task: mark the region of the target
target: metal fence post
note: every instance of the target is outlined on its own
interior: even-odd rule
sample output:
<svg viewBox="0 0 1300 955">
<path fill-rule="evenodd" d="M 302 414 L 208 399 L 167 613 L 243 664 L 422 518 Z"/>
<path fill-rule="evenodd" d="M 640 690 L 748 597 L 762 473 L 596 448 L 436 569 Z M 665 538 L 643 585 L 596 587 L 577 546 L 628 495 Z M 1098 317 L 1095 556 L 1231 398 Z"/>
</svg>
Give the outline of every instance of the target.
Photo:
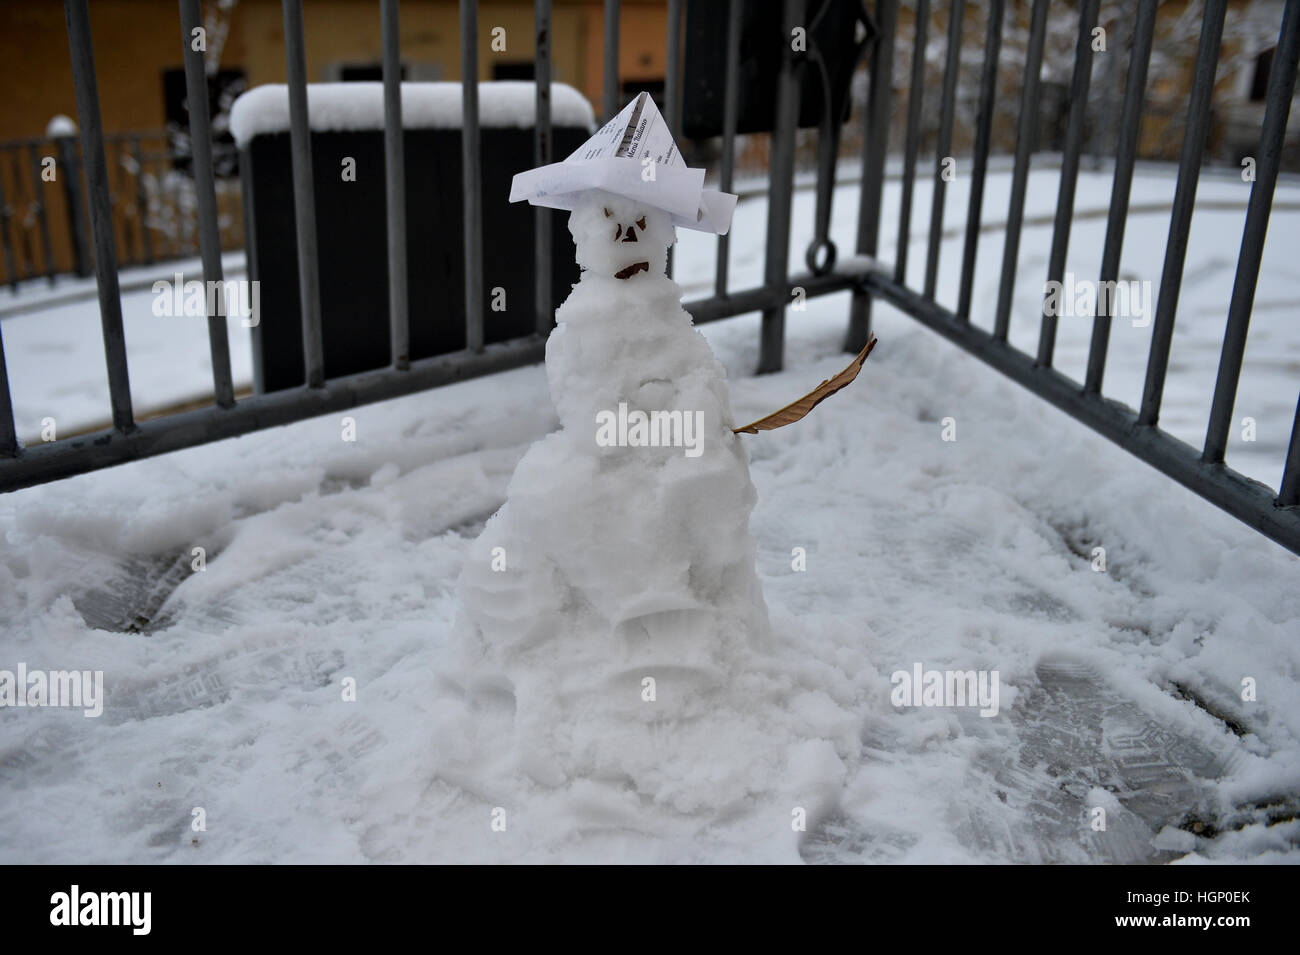
<svg viewBox="0 0 1300 955">
<path fill-rule="evenodd" d="M 1206 0 L 1190 98 L 1164 260 L 1156 305 L 1146 377 L 1138 419 L 1140 424 L 1153 426 L 1158 420 L 1183 274 L 1198 181 L 1205 147 L 1209 132 L 1213 90 L 1228 0 Z"/>
<path fill-rule="evenodd" d="M 152 238 L 148 218 L 148 203 L 144 187 L 144 168 L 140 137 L 135 135 L 131 139 L 131 151 L 135 164 L 135 197 L 143 260 L 145 264 L 153 264 L 154 256 Z"/>
<path fill-rule="evenodd" d="M 742 17 L 741 0 L 728 0 L 728 6 L 724 100 L 723 139 L 720 169 L 719 190 L 729 193 L 732 189 L 735 159 L 735 145 L 739 106 L 739 63 Z M 715 272 L 715 295 L 721 297 L 728 293 L 730 235 L 725 234 L 718 237 Z"/>
<path fill-rule="evenodd" d="M 604 0 L 603 81 L 603 114 L 600 121 L 605 122 L 612 118 L 618 113 L 620 100 L 618 71 L 619 67 L 619 46 L 620 4 L 619 0 Z"/>
<path fill-rule="evenodd" d="M 216 201 L 212 141 L 204 50 L 196 48 L 190 39 L 203 24 L 199 0 L 180 0 L 180 13 L 186 81 L 191 155 L 194 175 L 201 258 L 207 288 L 215 290 L 215 299 L 210 295 L 208 301 L 216 305 L 215 314 L 208 314 L 209 349 L 212 368 L 215 401 L 219 407 L 228 408 L 235 404 L 227 328 L 225 292 Z M 252 297 L 241 296 L 241 303 L 251 303 Z"/>
<path fill-rule="evenodd" d="M 50 287 L 55 284 L 56 271 L 53 255 L 48 213 L 48 206 L 42 195 L 44 184 L 41 174 L 42 170 L 41 163 L 35 144 L 29 144 L 29 159 L 32 170 L 33 198 L 37 215 L 42 249 L 45 274 Z"/>
<path fill-rule="evenodd" d="M 1221 356 L 1204 448 L 1204 459 L 1210 462 L 1221 462 L 1224 458 L 1264 246 L 1285 140 L 1286 127 L 1296 83 L 1297 64 L 1300 59 L 1300 2 L 1294 0 L 1286 6 L 1266 95 L 1266 110 L 1257 151 L 1257 175 L 1252 186 L 1229 307 Z"/>
<path fill-rule="evenodd" d="M 951 149 L 956 89 L 959 68 L 965 0 L 952 0 L 950 7 L 945 68 L 932 196 L 930 225 L 924 284 L 926 298 L 932 298 L 936 295 L 939 254 L 945 208 L 946 182 L 943 173 L 943 164 Z"/>
<path fill-rule="evenodd" d="M 667 12 L 665 98 L 665 119 L 674 137 L 680 134 L 682 95 L 682 43 L 681 34 L 683 7 L 683 0 L 669 0 Z M 670 279 L 674 273 L 674 245 L 667 249 L 666 264 L 666 274 Z"/>
<path fill-rule="evenodd" d="M 914 36 L 904 150 L 898 234 L 896 245 L 894 280 L 905 285 L 910 239 L 910 229 L 915 171 L 923 118 L 922 109 L 929 12 L 929 0 L 917 0 L 915 13 Z"/>
<path fill-rule="evenodd" d="M 95 248 L 94 261 L 113 421 L 117 432 L 130 432 L 135 428 L 129 383 L 116 254 L 103 135 L 87 0 L 64 0 L 86 178 L 90 196 L 90 218 Z"/>
<path fill-rule="evenodd" d="M 90 276 L 92 268 L 86 233 L 86 216 L 81 184 L 81 172 L 77 154 L 75 134 L 60 133 L 53 140 L 58 156 L 58 164 L 62 177 L 68 225 L 74 258 L 74 272 L 81 277 Z"/>
<path fill-rule="evenodd" d="M 551 57 L 551 41 L 552 13 L 551 0 L 535 0 L 535 121 L 534 166 L 539 167 L 552 162 Z M 534 209 L 535 285 L 536 333 L 546 337 L 554 325 L 552 275 L 552 217 L 550 209 L 539 206 Z"/>
<path fill-rule="evenodd" d="M 463 238 L 465 261 L 466 348 L 472 352 L 482 351 L 484 344 L 482 203 L 478 81 L 478 32 L 477 5 L 475 0 L 460 0 L 462 107 L 462 182 L 464 197 Z"/>
<path fill-rule="evenodd" d="M 1119 274 L 1119 264 L 1129 205 L 1158 0 L 1140 0 L 1134 32 L 1116 148 L 1115 166 L 1098 289 L 1111 289 Z M 1100 394 L 1108 347 L 1113 302 L 1109 292 L 1098 296 L 1084 389 L 1085 393 Z"/>
<path fill-rule="evenodd" d="M 1020 240 L 1026 194 L 1030 155 L 1034 151 L 1038 120 L 1038 95 L 1046 26 L 1048 0 L 1033 0 L 1025 71 L 1022 84 L 1013 176 L 1004 244 L 999 291 L 995 310 L 993 338 L 1004 342 L 1008 335 L 1015 276 L 1017 272 Z"/>
<path fill-rule="evenodd" d="M 302 0 L 282 0 L 290 120 L 290 139 L 301 312 L 303 330 L 305 376 L 308 387 L 319 388 L 324 384 L 323 350 L 313 171 L 306 74 Z"/>
<path fill-rule="evenodd" d="M 0 241 L 3 245 L 3 249 L 8 282 L 13 293 L 17 294 L 19 281 L 16 262 L 11 237 L 11 227 L 13 211 L 8 201 L 3 180 L 3 166 L 0 164 Z"/>
<path fill-rule="evenodd" d="M 0 327 L 0 457 L 15 457 L 19 452 L 11 396 L 8 381 L 2 330 Z"/>
<path fill-rule="evenodd" d="M 799 105 L 799 68 L 802 62 L 796 59 L 792 36 L 795 29 L 804 25 L 805 0 L 785 0 L 782 35 L 782 64 L 778 80 L 774 129 L 771 139 L 770 185 L 764 278 L 764 286 L 782 293 L 781 303 L 764 309 L 762 313 L 760 351 L 758 373 L 779 372 L 783 366 L 784 324 L 789 285 L 788 264 L 792 206 L 795 136 Z"/>
<path fill-rule="evenodd" d="M 990 0 L 986 27 L 985 58 L 981 79 L 978 114 L 973 148 L 974 152 L 971 184 L 959 286 L 957 313 L 959 320 L 968 321 L 973 293 L 974 273 L 982 215 L 984 190 L 994 111 L 1004 9 L 1004 0 Z"/>
<path fill-rule="evenodd" d="M 407 233 L 403 121 L 401 111 L 401 88 L 400 29 L 398 0 L 381 0 L 383 62 L 385 189 L 387 219 L 388 285 L 391 363 L 396 370 L 406 371 L 410 366 Z"/>
<path fill-rule="evenodd" d="M 863 146 L 856 254 L 873 257 L 877 254 L 882 206 L 885 165 L 888 146 L 892 87 L 893 54 L 898 18 L 898 0 L 877 0 L 876 11 L 878 33 L 872 54 L 869 95 L 863 115 Z M 847 352 L 856 353 L 865 346 L 870 334 L 871 296 L 865 288 L 856 287 L 852 296 L 849 321 L 844 347 Z"/>
</svg>

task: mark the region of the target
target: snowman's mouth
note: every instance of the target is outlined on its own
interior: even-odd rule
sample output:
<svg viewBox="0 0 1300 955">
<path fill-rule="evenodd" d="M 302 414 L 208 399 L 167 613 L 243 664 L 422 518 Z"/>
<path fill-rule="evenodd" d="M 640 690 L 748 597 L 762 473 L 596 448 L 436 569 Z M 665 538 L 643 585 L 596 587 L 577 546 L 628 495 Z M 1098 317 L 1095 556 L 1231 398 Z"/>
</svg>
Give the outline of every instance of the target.
<svg viewBox="0 0 1300 955">
<path fill-rule="evenodd" d="M 619 279 L 627 279 L 641 271 L 649 272 L 649 266 L 648 262 L 643 261 L 635 263 L 624 268 L 615 273 L 615 277 Z"/>
</svg>

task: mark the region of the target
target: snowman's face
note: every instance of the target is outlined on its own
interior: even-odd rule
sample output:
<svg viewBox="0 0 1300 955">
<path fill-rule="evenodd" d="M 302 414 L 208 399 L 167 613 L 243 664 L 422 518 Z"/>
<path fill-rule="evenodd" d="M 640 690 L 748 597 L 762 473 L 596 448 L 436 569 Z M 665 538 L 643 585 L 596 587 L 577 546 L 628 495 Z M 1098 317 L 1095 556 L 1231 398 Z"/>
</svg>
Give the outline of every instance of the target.
<svg viewBox="0 0 1300 955">
<path fill-rule="evenodd" d="M 667 213 L 619 196 L 594 191 L 583 197 L 570 216 L 569 227 L 576 245 L 576 260 L 582 268 L 595 274 L 627 280 L 640 275 L 662 275 L 666 270 L 667 249 L 675 239 L 675 233 Z"/>
</svg>

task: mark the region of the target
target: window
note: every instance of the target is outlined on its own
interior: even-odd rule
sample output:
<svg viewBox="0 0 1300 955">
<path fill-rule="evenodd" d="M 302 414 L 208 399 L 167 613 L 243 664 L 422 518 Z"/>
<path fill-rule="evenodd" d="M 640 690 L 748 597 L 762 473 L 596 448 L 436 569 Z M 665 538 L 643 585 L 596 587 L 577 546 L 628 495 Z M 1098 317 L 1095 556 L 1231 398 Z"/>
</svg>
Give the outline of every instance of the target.
<svg viewBox="0 0 1300 955">
<path fill-rule="evenodd" d="M 522 80 L 533 81 L 535 73 L 533 61 L 518 61 L 514 62 L 493 62 L 493 80 Z"/>
<path fill-rule="evenodd" d="M 382 63 L 363 63 L 361 64 L 343 64 L 338 67 L 338 80 L 344 82 L 383 81 Z M 401 80 L 407 80 L 407 66 L 402 64 L 400 70 Z"/>
</svg>

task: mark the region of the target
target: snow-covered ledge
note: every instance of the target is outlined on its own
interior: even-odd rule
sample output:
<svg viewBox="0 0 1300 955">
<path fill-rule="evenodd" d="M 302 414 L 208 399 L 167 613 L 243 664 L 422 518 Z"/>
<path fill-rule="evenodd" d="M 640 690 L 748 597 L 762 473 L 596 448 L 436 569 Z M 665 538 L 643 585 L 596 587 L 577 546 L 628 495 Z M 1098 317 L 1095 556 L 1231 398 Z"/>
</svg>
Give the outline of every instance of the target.
<svg viewBox="0 0 1300 955">
<path fill-rule="evenodd" d="M 383 128 L 383 84 L 379 82 L 307 84 L 309 128 L 316 132 L 379 130 Z M 402 84 L 402 117 L 404 129 L 459 128 L 462 124 L 462 90 L 459 82 L 411 82 Z M 255 135 L 288 131 L 290 127 L 288 92 L 286 84 L 267 84 L 247 91 L 234 102 L 229 126 L 238 145 L 245 146 Z M 535 84 L 530 81 L 497 81 L 479 83 L 480 127 L 532 127 L 535 113 Z M 557 126 L 596 128 L 592 106 L 582 94 L 566 84 L 552 83 L 552 123 Z"/>
</svg>

